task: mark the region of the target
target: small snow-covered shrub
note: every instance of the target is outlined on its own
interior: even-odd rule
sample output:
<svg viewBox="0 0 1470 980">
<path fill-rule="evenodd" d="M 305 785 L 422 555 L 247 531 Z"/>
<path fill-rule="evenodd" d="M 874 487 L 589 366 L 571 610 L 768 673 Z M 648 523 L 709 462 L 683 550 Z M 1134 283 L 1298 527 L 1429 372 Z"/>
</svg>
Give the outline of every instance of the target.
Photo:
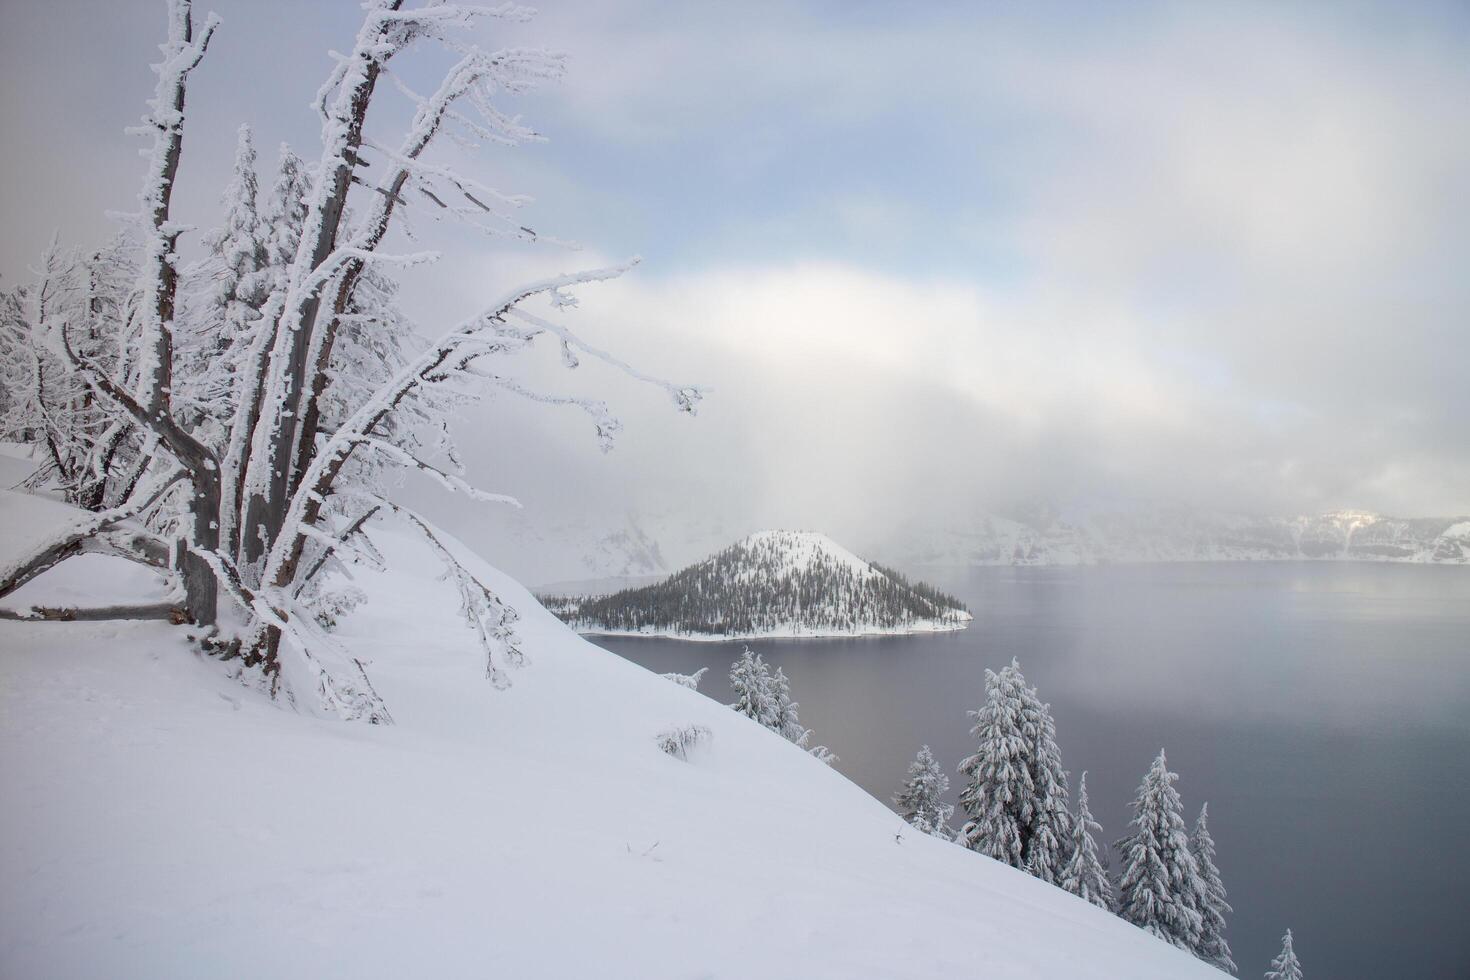
<svg viewBox="0 0 1470 980">
<path fill-rule="evenodd" d="M 661 731 L 655 737 L 658 747 L 665 753 L 688 762 L 688 752 L 699 745 L 708 743 L 713 737 L 712 731 L 706 726 L 694 724 L 669 727 Z"/>
<path fill-rule="evenodd" d="M 342 618 L 367 600 L 367 596 L 363 591 L 355 586 L 348 585 L 338 588 L 325 590 L 308 598 L 308 605 L 314 618 L 324 630 L 334 629 Z"/>
<path fill-rule="evenodd" d="M 683 674 L 675 672 L 661 674 L 662 677 L 679 685 L 697 691 L 701 679 L 710 668 L 704 667 L 691 674 Z"/>
</svg>

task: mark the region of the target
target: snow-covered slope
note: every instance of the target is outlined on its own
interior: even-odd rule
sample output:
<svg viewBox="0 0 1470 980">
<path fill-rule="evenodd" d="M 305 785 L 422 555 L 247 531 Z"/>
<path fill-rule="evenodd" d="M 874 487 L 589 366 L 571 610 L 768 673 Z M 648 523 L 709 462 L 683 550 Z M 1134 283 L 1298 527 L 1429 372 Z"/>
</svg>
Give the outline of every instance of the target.
<svg viewBox="0 0 1470 980">
<path fill-rule="evenodd" d="M 366 662 L 398 724 L 380 728 L 297 715 L 228 680 L 221 666 L 192 654 L 181 629 L 158 624 L 0 623 L 0 977 L 299 977 L 711 978 L 802 977 L 1208 978 L 1216 975 L 1188 956 L 1058 890 L 956 846 L 907 832 L 898 818 L 831 769 L 729 709 L 587 644 L 546 612 L 519 585 L 466 557 L 518 610 L 529 662 L 504 692 L 485 682 L 481 657 L 427 551 L 401 533 L 379 535 L 395 572 L 357 576 L 370 601 L 345 621 L 340 634 Z M 686 762 L 660 752 L 653 736 L 668 725 L 705 724 L 714 738 Z"/>
<path fill-rule="evenodd" d="M 960 602 L 920 582 L 910 582 L 899 573 L 863 560 L 824 534 L 807 531 L 759 531 L 661 581 L 604 595 L 572 597 L 547 595 L 547 606 L 582 632 L 673 637 L 704 640 L 765 637 L 815 637 L 942 632 L 964 629 L 972 619 Z"/>
</svg>

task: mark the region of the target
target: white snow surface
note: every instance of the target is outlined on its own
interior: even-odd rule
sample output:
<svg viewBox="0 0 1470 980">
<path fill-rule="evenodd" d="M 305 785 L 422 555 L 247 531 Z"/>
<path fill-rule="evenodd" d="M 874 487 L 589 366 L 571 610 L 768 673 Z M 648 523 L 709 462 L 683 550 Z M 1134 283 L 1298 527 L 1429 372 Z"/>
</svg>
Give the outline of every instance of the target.
<svg viewBox="0 0 1470 980">
<path fill-rule="evenodd" d="M 785 559 L 782 574 L 794 574 L 805 571 L 824 555 L 840 566 L 847 566 L 857 577 L 866 578 L 879 574 L 870 564 L 825 534 L 813 531 L 763 530 L 750 534 L 739 543 L 751 549 L 768 548 L 777 552 Z"/>
<path fill-rule="evenodd" d="M 980 976 L 1003 978 L 1211 978 L 1209 967 L 1078 899 L 977 854 L 917 833 L 840 774 L 728 708 L 588 644 L 539 607 L 528 592 L 463 550 L 456 552 L 522 614 L 519 629 L 529 660 L 508 691 L 496 691 L 431 553 L 405 531 L 377 528 L 391 573 L 355 572 L 370 600 L 344 622 L 338 635 L 365 663 L 398 724 L 380 728 L 299 714 L 228 678 L 224 665 L 196 656 L 181 629 L 158 623 L 0 623 L 0 977 L 192 977 L 817 978 Z M 694 723 L 714 736 L 682 762 L 655 747 L 657 732 Z M 49 510 L 7 496 L 8 512 Z"/>
</svg>

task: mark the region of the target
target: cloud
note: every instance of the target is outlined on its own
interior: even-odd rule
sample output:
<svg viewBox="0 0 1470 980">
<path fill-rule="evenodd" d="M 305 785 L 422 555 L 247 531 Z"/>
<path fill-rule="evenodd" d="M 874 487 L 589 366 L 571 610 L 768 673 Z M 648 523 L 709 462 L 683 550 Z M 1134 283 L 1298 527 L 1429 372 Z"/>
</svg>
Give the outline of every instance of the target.
<svg viewBox="0 0 1470 980">
<path fill-rule="evenodd" d="M 595 344 L 615 349 L 648 372 L 709 385 L 711 393 L 698 418 L 675 417 L 663 397 L 593 365 L 565 373 L 550 354 L 520 365 L 539 384 L 606 396 L 627 424 L 618 448 L 600 457 L 581 418 L 496 399 L 474 410 L 460 431 L 479 480 L 525 498 L 533 523 L 610 523 L 624 513 L 712 515 L 737 532 L 764 525 L 815 527 L 862 539 L 877 521 L 894 525 L 913 518 L 961 521 L 987 509 L 1006 510 L 1038 496 L 1067 501 L 1140 500 L 1281 514 L 1350 504 L 1403 513 L 1429 502 L 1456 511 L 1466 470 L 1458 449 L 1404 440 L 1404 423 L 1361 432 L 1289 398 L 1264 406 L 1254 388 L 1136 330 L 1136 311 L 987 293 L 966 280 L 913 280 L 844 264 L 808 263 L 792 266 L 719 268 L 663 279 L 639 270 L 620 282 L 587 291 L 571 322 Z"/>
<path fill-rule="evenodd" d="M 426 332 L 469 313 L 517 279 L 644 252 L 649 262 L 622 282 L 588 292 L 573 319 L 597 341 L 652 371 L 710 384 L 711 396 L 699 419 L 674 417 L 663 398 L 590 365 L 569 376 L 549 356 L 523 365 L 541 382 L 606 395 L 628 422 L 618 451 L 598 456 L 583 418 L 498 398 L 473 411 L 462 431 L 479 480 L 569 517 L 677 507 L 747 522 L 855 526 L 921 511 L 963 514 L 1033 496 L 1139 498 L 1278 512 L 1351 505 L 1407 514 L 1470 512 L 1469 280 L 1462 269 L 1470 248 L 1470 63 L 1463 57 L 1470 21 L 1459 4 L 1088 8 L 1045 4 L 909 9 L 887 6 L 646 4 L 557 4 L 531 24 L 487 31 L 489 44 L 551 44 L 572 57 L 565 85 L 512 103 L 552 142 L 478 157 L 477 177 L 538 198 L 526 221 L 597 249 L 509 251 L 440 226 L 417 229 L 447 260 L 409 276 L 403 303 Z M 75 18 L 38 6 L 7 40 L 7 114 L 49 140 L 7 145 L 7 276 L 60 215 L 68 237 L 82 237 L 80 211 L 127 205 L 113 177 L 86 182 L 87 155 L 108 176 L 127 168 L 132 148 L 95 117 L 130 123 L 144 98 L 158 12 L 150 2 L 98 5 L 93 19 L 120 42 L 109 46 L 68 32 Z M 227 26 L 191 100 L 197 114 L 186 143 L 185 219 L 207 228 L 242 114 L 258 123 L 263 148 L 285 135 L 304 149 L 314 124 L 304 104 L 321 80 L 326 48 L 348 43 L 353 5 L 295 19 L 287 57 L 276 57 L 273 20 L 241 0 L 222 0 Z M 70 87 L 19 84 L 66 55 L 85 58 Z M 114 79 L 103 102 L 80 114 L 86 90 Z M 422 63 L 400 65 L 421 88 Z"/>
</svg>

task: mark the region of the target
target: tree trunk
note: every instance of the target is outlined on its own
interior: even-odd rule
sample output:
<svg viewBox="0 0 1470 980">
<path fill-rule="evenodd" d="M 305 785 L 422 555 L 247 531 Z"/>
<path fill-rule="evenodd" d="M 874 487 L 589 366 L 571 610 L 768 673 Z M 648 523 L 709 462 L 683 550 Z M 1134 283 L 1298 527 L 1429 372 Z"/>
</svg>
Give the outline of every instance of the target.
<svg viewBox="0 0 1470 980">
<path fill-rule="evenodd" d="M 241 534 L 243 554 L 252 562 L 262 557 L 280 533 L 285 520 L 298 454 L 301 423 L 314 396 L 314 384 L 308 384 L 308 362 L 316 345 L 323 284 L 283 312 L 284 336 L 279 333 L 270 366 L 279 403 L 268 407 L 276 423 L 257 433 L 257 439 L 267 439 L 266 452 L 252 455 L 268 472 L 250 475 L 257 490 L 251 493 Z M 329 183 L 329 190 L 315 189 L 320 196 L 308 223 L 291 273 L 298 286 L 328 261 L 337 244 L 337 238 L 361 144 L 364 122 L 384 57 L 378 48 L 387 43 L 384 39 L 388 26 L 379 26 L 375 46 L 361 42 L 352 57 L 365 60 L 344 101 L 339 97 L 338 110 L 342 127 L 336 147 L 329 144 L 327 160 L 335 161 L 329 172 L 318 175 Z M 402 0 L 390 0 L 387 9 L 398 9 Z M 315 447 L 305 446 L 304 458 L 309 459 Z"/>
<path fill-rule="evenodd" d="M 187 542 L 179 541 L 177 568 L 185 590 L 185 606 L 189 619 L 196 624 L 208 626 L 216 623 L 218 606 L 218 581 L 213 567 L 202 557 L 190 549 Z M 212 470 L 204 480 L 197 476 L 193 480 L 194 498 L 191 502 L 194 514 L 193 545 L 201 550 L 218 551 L 220 534 L 218 522 L 220 495 L 219 480 Z"/>
</svg>

